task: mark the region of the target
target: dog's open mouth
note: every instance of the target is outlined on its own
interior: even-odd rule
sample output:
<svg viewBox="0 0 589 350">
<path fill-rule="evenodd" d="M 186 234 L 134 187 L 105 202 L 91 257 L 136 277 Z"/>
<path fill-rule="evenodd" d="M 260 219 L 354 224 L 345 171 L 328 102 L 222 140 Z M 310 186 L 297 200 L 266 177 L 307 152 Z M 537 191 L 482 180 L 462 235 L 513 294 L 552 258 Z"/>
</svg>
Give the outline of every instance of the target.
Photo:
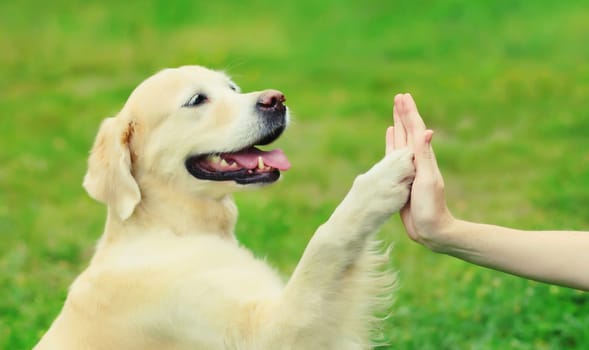
<svg viewBox="0 0 589 350">
<path fill-rule="evenodd" d="M 290 164 L 286 156 L 280 149 L 276 149 L 269 151 L 263 151 L 253 146 L 235 152 L 227 153 L 218 153 L 195 156 L 191 157 L 186 160 L 186 167 L 191 174 L 197 178 L 206 180 L 221 181 L 234 181 L 240 184 L 265 183 L 270 183 L 276 181 L 280 176 L 280 171 L 285 171 L 290 168 Z"/>
</svg>

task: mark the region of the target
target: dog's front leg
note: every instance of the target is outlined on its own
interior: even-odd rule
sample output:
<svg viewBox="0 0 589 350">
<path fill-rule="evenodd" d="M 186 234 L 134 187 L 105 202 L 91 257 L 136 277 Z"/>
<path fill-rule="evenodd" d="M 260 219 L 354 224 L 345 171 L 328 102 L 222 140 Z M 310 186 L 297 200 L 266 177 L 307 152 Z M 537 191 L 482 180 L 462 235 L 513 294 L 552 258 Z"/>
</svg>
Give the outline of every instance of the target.
<svg viewBox="0 0 589 350">
<path fill-rule="evenodd" d="M 375 252 L 372 237 L 379 227 L 394 213 L 400 210 L 406 203 L 414 173 L 411 153 L 406 148 L 391 153 L 365 173 L 356 178 L 350 191 L 328 220 L 314 234 L 273 313 L 273 325 L 275 334 L 282 335 L 274 344 L 269 344 L 267 348 L 320 349 L 359 349 L 369 347 L 368 330 L 370 315 L 374 310 L 371 305 L 383 290 L 376 287 L 378 283 L 378 257 L 382 263 L 382 255 Z"/>
</svg>

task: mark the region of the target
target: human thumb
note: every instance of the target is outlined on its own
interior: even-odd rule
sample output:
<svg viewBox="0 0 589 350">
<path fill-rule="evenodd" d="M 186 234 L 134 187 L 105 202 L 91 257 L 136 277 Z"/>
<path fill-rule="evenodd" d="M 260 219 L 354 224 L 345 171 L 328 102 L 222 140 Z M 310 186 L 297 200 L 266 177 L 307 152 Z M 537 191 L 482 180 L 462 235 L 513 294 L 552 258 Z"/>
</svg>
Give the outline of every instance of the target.
<svg viewBox="0 0 589 350">
<path fill-rule="evenodd" d="M 429 130 L 425 130 L 422 141 L 423 143 L 416 147 L 415 154 L 416 171 L 427 174 L 431 174 L 437 167 L 435 156 L 433 152 L 433 149 L 431 144 L 434 132 L 428 129 Z"/>
</svg>

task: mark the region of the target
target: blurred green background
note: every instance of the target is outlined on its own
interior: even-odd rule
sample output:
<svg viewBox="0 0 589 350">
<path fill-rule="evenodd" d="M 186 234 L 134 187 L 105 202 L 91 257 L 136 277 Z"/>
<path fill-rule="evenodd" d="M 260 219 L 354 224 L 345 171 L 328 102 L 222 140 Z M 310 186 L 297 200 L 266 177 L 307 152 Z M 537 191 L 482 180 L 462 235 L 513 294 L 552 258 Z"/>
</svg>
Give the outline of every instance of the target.
<svg viewBox="0 0 589 350">
<path fill-rule="evenodd" d="M 87 263 L 103 227 L 105 208 L 87 197 L 80 185 L 86 166 L 86 158 L 101 119 L 117 112 L 137 83 L 161 68 L 195 63 L 227 71 L 245 91 L 274 88 L 284 91 L 295 120 L 278 144 L 289 156 L 293 166 L 280 183 L 263 190 L 236 195 L 241 212 L 237 230 L 239 240 L 287 274 L 291 272 L 315 228 L 322 223 L 347 191 L 355 175 L 367 169 L 383 155 L 385 127 L 390 124 L 392 99 L 396 92 L 412 92 L 429 127 L 436 129 L 434 143 L 447 186 L 449 206 L 457 217 L 527 229 L 589 229 L 589 5 L 586 0 L 554 1 L 320 1 L 302 0 L 287 3 L 267 0 L 245 1 L 17 1 L 0 1 L 0 349 L 30 349 L 60 310 L 69 284 Z M 542 284 L 480 268 L 431 252 L 407 239 L 397 216 L 382 229 L 381 237 L 395 244 L 392 264 L 400 273 L 400 284 L 392 317 L 386 321 L 386 334 L 394 349 L 589 349 L 589 294 Z"/>
</svg>

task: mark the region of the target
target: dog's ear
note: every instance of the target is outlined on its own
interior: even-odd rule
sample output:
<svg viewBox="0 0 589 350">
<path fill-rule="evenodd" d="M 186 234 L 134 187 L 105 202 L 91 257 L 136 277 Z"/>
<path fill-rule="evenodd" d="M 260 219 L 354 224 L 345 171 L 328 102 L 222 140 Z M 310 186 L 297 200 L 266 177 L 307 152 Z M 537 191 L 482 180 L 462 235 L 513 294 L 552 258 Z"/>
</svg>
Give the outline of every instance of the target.
<svg viewBox="0 0 589 350">
<path fill-rule="evenodd" d="M 132 173 L 132 151 L 130 145 L 134 130 L 134 124 L 119 118 L 107 118 L 102 122 L 88 161 L 88 169 L 83 182 L 83 186 L 91 197 L 108 205 L 124 221 L 131 216 L 136 206 L 141 201 L 141 194 L 137 183 Z"/>
</svg>

